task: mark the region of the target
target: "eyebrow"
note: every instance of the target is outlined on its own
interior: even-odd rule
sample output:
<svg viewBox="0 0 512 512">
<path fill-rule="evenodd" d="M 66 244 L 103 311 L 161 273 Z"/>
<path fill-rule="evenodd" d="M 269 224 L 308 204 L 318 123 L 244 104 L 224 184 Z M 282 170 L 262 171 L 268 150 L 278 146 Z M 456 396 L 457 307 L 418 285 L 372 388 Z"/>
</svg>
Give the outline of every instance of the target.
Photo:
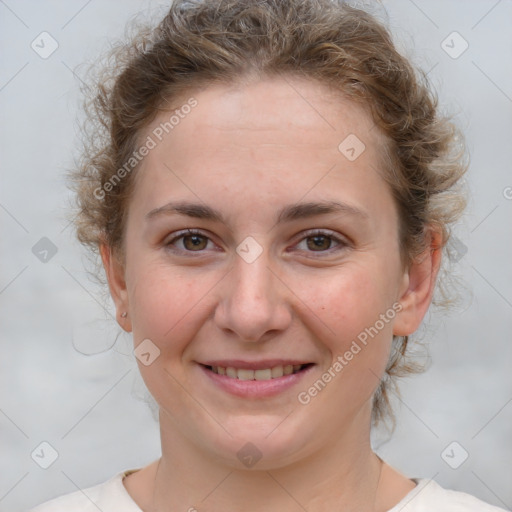
<svg viewBox="0 0 512 512">
<path fill-rule="evenodd" d="M 323 201 L 321 202 L 310 202 L 288 205 L 282 208 L 277 217 L 277 224 L 311 217 L 319 215 L 323 215 L 335 213 L 357 217 L 361 219 L 369 219 L 368 213 L 354 206 L 348 204 L 335 201 Z M 182 201 L 178 202 L 170 202 L 158 208 L 152 210 L 146 214 L 147 221 L 165 215 L 173 215 L 177 214 L 195 218 L 211 220 L 226 224 L 226 222 L 221 212 L 211 207 L 204 204 Z"/>
</svg>

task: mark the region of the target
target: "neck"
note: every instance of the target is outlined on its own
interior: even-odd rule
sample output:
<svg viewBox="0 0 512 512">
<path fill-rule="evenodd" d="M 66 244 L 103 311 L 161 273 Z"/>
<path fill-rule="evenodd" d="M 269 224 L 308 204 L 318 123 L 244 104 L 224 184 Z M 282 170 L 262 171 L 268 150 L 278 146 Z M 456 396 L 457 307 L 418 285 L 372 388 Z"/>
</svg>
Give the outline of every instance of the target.
<svg viewBox="0 0 512 512">
<path fill-rule="evenodd" d="M 164 413 L 160 414 L 162 453 L 155 479 L 153 512 L 164 512 L 179 510 L 218 512 L 228 510 L 244 510 L 248 512 L 267 511 L 271 502 L 272 509 L 284 512 L 295 512 L 301 509 L 310 512 L 320 512 L 328 509 L 350 511 L 375 511 L 381 508 L 376 505 L 383 462 L 371 451 L 368 420 L 368 429 L 361 429 L 361 421 L 355 422 L 331 441 L 325 442 L 312 454 L 286 466 L 262 470 L 257 470 L 257 465 L 250 469 L 243 470 L 223 463 L 201 450 L 178 430 L 175 423 Z"/>
</svg>

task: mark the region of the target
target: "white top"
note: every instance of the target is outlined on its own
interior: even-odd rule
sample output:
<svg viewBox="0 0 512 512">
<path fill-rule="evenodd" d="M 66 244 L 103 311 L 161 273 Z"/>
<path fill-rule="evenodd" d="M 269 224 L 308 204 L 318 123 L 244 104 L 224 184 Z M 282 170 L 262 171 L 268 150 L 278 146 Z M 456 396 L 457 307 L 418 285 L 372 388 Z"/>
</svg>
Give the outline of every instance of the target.
<svg viewBox="0 0 512 512">
<path fill-rule="evenodd" d="M 124 486 L 122 478 L 139 469 L 130 469 L 117 474 L 109 480 L 101 484 L 55 498 L 31 509 L 27 512 L 99 512 L 143 512 L 131 497 Z M 505 512 L 505 510 L 485 503 L 478 499 L 466 493 L 444 489 L 434 481 L 422 478 L 413 478 L 411 479 L 418 485 L 412 490 L 396 505 L 387 512 Z"/>
</svg>

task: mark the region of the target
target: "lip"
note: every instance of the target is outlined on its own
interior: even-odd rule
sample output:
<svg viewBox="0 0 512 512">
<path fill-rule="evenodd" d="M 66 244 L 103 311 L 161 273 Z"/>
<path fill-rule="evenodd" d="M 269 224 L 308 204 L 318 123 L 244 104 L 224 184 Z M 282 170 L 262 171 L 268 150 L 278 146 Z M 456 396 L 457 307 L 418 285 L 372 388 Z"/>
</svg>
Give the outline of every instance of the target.
<svg viewBox="0 0 512 512">
<path fill-rule="evenodd" d="M 203 364 L 198 364 L 200 371 L 219 389 L 232 395 L 243 398 L 266 398 L 278 395 L 289 389 L 301 381 L 313 368 L 316 364 L 310 364 L 299 372 L 268 380 L 241 380 L 214 373 L 206 367 L 208 366 L 223 366 L 224 364 L 243 369 L 256 369 L 271 368 L 272 366 L 264 366 L 271 363 L 276 367 L 284 362 L 267 361 L 255 363 L 245 362 L 246 366 L 241 365 L 242 361 L 223 361 L 213 361 L 206 366 Z M 293 364 L 293 362 L 284 361 L 285 364 Z M 294 364 L 302 364 L 298 362 Z"/>
</svg>

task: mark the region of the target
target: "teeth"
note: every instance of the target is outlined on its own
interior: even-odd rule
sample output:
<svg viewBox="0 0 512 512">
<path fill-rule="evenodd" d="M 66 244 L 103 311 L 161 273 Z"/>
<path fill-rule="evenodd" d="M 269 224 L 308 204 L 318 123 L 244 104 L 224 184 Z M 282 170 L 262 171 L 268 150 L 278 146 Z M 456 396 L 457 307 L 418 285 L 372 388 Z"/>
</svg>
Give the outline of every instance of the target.
<svg viewBox="0 0 512 512">
<path fill-rule="evenodd" d="M 271 369 L 261 369 L 259 370 L 255 370 L 254 372 L 254 376 L 255 380 L 270 380 L 272 377 L 271 373 Z"/>
<path fill-rule="evenodd" d="M 246 369 L 240 369 L 238 370 L 237 371 L 237 376 L 239 380 L 252 380 L 255 378 L 255 374 L 254 370 Z"/>
<path fill-rule="evenodd" d="M 213 372 L 222 375 L 232 378 L 236 378 L 240 380 L 256 380 L 260 381 L 265 380 L 269 380 L 292 374 L 298 372 L 304 365 L 286 365 L 284 366 L 278 366 L 271 368 L 255 370 L 245 369 L 238 369 L 231 367 L 223 368 L 225 367 L 216 366 L 210 367 Z"/>
<path fill-rule="evenodd" d="M 284 373 L 283 371 L 283 367 L 282 366 L 278 366 L 271 369 L 271 377 L 273 378 L 277 378 L 282 377 Z"/>
</svg>

